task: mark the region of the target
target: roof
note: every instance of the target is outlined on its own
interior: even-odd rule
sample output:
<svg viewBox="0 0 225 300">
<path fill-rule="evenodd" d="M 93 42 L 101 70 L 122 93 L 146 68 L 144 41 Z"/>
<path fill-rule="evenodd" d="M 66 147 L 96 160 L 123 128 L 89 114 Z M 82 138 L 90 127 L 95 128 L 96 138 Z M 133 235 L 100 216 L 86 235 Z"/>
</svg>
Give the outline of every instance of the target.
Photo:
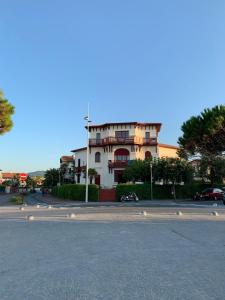
<svg viewBox="0 0 225 300">
<path fill-rule="evenodd" d="M 177 146 L 167 144 L 163 144 L 159 143 L 158 145 L 159 147 L 173 149 L 177 150 L 180 148 Z"/>
<path fill-rule="evenodd" d="M 132 125 L 144 127 L 145 126 L 153 126 L 157 127 L 157 130 L 160 131 L 162 124 L 160 123 L 149 123 L 133 122 L 114 122 L 116 123 L 112 122 L 114 123 L 106 123 L 98 125 L 89 125 L 89 128 L 104 128 L 109 126 L 124 125 Z M 87 128 L 87 126 L 84 127 Z"/>
<path fill-rule="evenodd" d="M 73 156 L 62 156 L 60 159 L 60 161 L 65 162 L 73 162 L 74 160 Z"/>
<path fill-rule="evenodd" d="M 5 172 L 2 172 L 4 173 L 0 173 L 2 174 L 2 178 L 5 179 L 13 179 L 14 177 L 19 175 L 20 173 Z"/>
<path fill-rule="evenodd" d="M 84 148 L 78 148 L 70 151 L 76 153 L 77 152 L 87 150 L 87 147 L 82 147 Z"/>
</svg>

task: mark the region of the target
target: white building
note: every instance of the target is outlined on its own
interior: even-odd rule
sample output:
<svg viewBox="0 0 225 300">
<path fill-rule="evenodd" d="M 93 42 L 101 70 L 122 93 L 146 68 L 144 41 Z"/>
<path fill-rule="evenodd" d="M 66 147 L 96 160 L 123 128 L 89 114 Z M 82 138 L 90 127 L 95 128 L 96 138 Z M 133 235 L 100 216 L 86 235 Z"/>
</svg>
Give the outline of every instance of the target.
<svg viewBox="0 0 225 300">
<path fill-rule="evenodd" d="M 148 123 L 127 122 L 123 123 L 108 123 L 100 125 L 91 125 L 89 128 L 90 137 L 89 142 L 89 168 L 93 168 L 97 171 L 98 175 L 95 179 L 95 183 L 104 187 L 111 187 L 119 183 L 123 182 L 123 171 L 132 160 L 139 159 L 146 159 L 151 157 L 155 158 L 162 157 L 176 157 L 177 147 L 163 144 L 158 144 L 158 134 L 161 128 L 161 123 Z M 71 151 L 75 153 L 75 183 L 85 183 L 85 175 L 83 171 L 85 171 L 86 165 L 87 147 L 82 148 Z"/>
<path fill-rule="evenodd" d="M 60 159 L 60 179 L 61 183 L 73 183 L 74 181 L 74 157 L 72 156 L 62 156 Z"/>
</svg>

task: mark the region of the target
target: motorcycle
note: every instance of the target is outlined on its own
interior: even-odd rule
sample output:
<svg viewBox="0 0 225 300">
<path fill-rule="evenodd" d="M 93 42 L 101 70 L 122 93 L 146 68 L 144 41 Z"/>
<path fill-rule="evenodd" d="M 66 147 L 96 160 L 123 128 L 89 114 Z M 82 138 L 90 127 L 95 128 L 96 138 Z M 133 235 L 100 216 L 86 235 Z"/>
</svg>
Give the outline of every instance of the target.
<svg viewBox="0 0 225 300">
<path fill-rule="evenodd" d="M 129 192 L 128 195 L 122 195 L 120 199 L 121 202 L 130 201 L 134 201 L 138 202 L 139 200 L 138 196 L 133 192 Z"/>
</svg>

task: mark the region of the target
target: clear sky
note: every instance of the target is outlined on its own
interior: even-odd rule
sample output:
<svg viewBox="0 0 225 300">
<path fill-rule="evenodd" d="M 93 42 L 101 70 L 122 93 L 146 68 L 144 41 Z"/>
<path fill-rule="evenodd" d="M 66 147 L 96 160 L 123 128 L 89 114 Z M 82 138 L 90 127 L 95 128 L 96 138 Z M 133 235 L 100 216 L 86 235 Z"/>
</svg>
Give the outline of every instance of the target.
<svg viewBox="0 0 225 300">
<path fill-rule="evenodd" d="M 0 88 L 4 90 L 5 95 L 16 107 L 13 130 L 0 138 L 0 168 L 6 171 L 27 171 L 44 170 L 51 167 L 59 167 L 59 156 L 70 154 L 71 149 L 85 146 L 86 140 L 85 124 L 83 118 L 86 114 L 88 101 L 90 104 L 91 119 L 94 124 L 121 121 L 162 122 L 163 126 L 160 135 L 160 143 L 176 144 L 182 123 L 191 116 L 198 114 L 205 108 L 225 103 L 225 0 L 219 0 L 89 0 L 0 0 Z"/>
</svg>

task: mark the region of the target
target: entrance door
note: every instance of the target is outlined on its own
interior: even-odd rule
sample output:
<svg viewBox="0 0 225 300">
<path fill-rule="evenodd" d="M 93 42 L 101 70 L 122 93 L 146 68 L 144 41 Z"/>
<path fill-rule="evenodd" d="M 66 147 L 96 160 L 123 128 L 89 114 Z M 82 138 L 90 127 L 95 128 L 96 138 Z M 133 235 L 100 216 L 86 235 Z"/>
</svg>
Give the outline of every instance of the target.
<svg viewBox="0 0 225 300">
<path fill-rule="evenodd" d="M 100 175 L 97 175 L 95 178 L 95 184 L 100 186 Z"/>
</svg>

